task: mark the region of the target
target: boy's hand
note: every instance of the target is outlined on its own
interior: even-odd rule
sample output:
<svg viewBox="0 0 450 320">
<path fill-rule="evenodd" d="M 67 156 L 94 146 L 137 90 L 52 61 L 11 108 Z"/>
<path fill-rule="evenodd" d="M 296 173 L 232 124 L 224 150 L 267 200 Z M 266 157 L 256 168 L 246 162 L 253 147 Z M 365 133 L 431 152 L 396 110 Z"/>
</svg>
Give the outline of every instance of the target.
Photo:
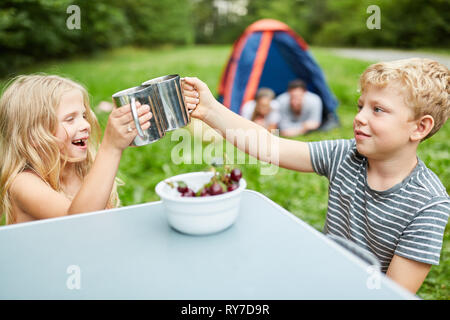
<svg viewBox="0 0 450 320">
<path fill-rule="evenodd" d="M 198 119 L 203 120 L 207 117 L 209 112 L 213 105 L 218 103 L 205 83 L 197 78 L 193 77 L 185 77 L 182 84 L 183 88 L 183 93 L 185 98 L 185 102 L 188 109 L 192 110 L 191 116 Z"/>
<path fill-rule="evenodd" d="M 130 104 L 113 109 L 109 117 L 102 143 L 102 145 L 113 148 L 117 150 L 122 151 L 129 146 L 138 133 L 132 116 Z M 152 114 L 148 105 L 142 105 L 137 101 L 136 106 L 140 124 L 143 130 L 147 130 L 150 126 L 149 120 L 152 118 Z"/>
</svg>

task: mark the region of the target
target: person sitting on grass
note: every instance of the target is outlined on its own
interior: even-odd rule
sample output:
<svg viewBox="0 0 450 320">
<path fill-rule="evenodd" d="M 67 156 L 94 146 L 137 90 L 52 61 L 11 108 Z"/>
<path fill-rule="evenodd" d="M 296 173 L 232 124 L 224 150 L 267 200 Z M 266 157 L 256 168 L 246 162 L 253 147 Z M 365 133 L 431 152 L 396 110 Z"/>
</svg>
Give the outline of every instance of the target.
<svg viewBox="0 0 450 320">
<path fill-rule="evenodd" d="M 278 108 L 278 104 L 276 100 L 274 100 L 275 94 L 271 88 L 262 88 L 258 89 L 254 100 L 249 101 L 242 106 L 241 115 L 245 118 L 251 120 L 256 123 L 264 127 L 268 130 L 272 130 L 277 129 L 279 120 Z"/>
<path fill-rule="evenodd" d="M 382 62 L 369 66 L 360 77 L 361 95 L 357 103 L 357 112 L 353 122 L 354 139 L 305 142 L 282 138 L 271 134 L 260 126 L 239 116 L 216 101 L 205 83 L 198 79 L 187 77 L 183 85 L 188 108 L 193 109 L 192 116 L 199 118 L 218 131 L 239 149 L 262 161 L 269 162 L 273 159 L 279 159 L 279 167 L 305 172 L 315 172 L 329 179 L 329 199 L 324 233 L 346 238 L 374 254 L 380 262 L 382 271 L 396 282 L 414 293 L 420 288 L 432 265 L 439 264 L 444 232 L 450 212 L 450 198 L 439 179 L 417 156 L 417 149 L 420 143 L 434 135 L 445 123 L 450 113 L 450 88 L 448 68 L 432 60 L 414 58 L 389 62 Z M 243 130 L 255 130 L 260 137 L 257 143 L 249 144 L 243 139 L 231 139 L 228 130 Z M 265 137 L 267 145 L 277 145 L 277 156 L 257 149 Z"/>
<path fill-rule="evenodd" d="M 6 224 L 10 224 L 106 209 L 119 206 L 116 175 L 123 150 L 128 147 L 137 134 L 129 105 L 114 109 L 110 114 L 101 145 L 98 147 L 100 140 L 100 127 L 94 113 L 90 110 L 88 93 L 80 84 L 68 79 L 51 75 L 30 75 L 17 77 L 5 90 L 0 100 L 0 212 L 6 216 Z M 152 115 L 149 106 L 143 105 L 138 108 L 139 117 L 143 130 L 150 126 L 149 120 Z"/>
<path fill-rule="evenodd" d="M 307 90 L 305 82 L 299 79 L 289 82 L 288 91 L 279 95 L 276 99 L 279 106 L 279 113 L 280 121 L 279 123 L 280 135 L 287 137 L 294 137 L 305 134 L 320 127 L 322 119 L 322 111 L 323 107 L 321 98 L 317 95 Z"/>
</svg>

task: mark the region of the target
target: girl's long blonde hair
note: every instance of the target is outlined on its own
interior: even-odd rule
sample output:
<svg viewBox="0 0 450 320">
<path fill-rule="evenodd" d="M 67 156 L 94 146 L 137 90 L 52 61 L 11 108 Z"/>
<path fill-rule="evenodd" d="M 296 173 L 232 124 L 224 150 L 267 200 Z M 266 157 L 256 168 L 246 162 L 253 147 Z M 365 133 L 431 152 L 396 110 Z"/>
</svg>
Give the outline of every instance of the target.
<svg viewBox="0 0 450 320">
<path fill-rule="evenodd" d="M 0 100 L 0 213 L 5 215 L 7 224 L 14 223 L 16 219 L 13 215 L 10 194 L 10 188 L 16 176 L 24 170 L 31 170 L 35 173 L 52 188 L 58 192 L 63 192 L 61 184 L 61 174 L 65 164 L 64 158 L 55 135 L 58 125 L 57 108 L 64 93 L 76 89 L 82 93 L 86 112 L 86 118 L 91 127 L 88 146 L 87 159 L 75 163 L 76 173 L 82 179 L 86 176 L 93 163 L 101 139 L 101 130 L 97 119 L 89 104 L 89 95 L 83 86 L 69 79 L 54 75 L 42 75 L 27 75 L 14 78 L 3 94 Z M 117 207 L 119 203 L 116 178 L 108 203 L 107 208 Z"/>
</svg>

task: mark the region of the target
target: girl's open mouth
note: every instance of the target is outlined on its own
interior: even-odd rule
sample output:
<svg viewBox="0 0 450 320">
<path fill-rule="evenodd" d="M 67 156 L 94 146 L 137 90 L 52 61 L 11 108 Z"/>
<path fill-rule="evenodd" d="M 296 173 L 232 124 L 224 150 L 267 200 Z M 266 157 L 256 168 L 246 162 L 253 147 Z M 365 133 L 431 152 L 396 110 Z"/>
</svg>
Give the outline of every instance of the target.
<svg viewBox="0 0 450 320">
<path fill-rule="evenodd" d="M 80 139 L 72 141 L 72 144 L 78 147 L 84 148 L 88 145 L 86 143 L 87 139 Z"/>
</svg>

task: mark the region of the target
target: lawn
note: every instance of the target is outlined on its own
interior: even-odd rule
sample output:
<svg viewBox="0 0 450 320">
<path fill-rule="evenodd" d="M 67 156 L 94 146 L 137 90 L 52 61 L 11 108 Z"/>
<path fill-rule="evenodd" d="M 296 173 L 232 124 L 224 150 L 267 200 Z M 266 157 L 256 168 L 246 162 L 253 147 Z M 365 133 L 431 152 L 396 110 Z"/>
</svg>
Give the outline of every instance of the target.
<svg viewBox="0 0 450 320">
<path fill-rule="evenodd" d="M 23 73 L 42 72 L 67 76 L 84 84 L 92 97 L 91 106 L 96 106 L 102 100 L 110 101 L 113 93 L 122 89 L 134 86 L 146 80 L 163 75 L 177 73 L 183 76 L 196 76 L 206 82 L 215 93 L 220 75 L 231 50 L 231 46 L 194 46 L 196 47 L 175 48 L 169 47 L 151 50 L 131 48 L 126 48 L 99 54 L 95 57 L 51 62 L 23 71 Z M 327 208 L 327 192 L 328 184 L 326 178 L 313 174 L 304 174 L 283 169 L 279 169 L 275 175 L 261 175 L 262 163 L 252 164 L 247 156 L 244 164 L 240 166 L 248 183 L 248 188 L 262 193 L 317 229 L 323 230 Z M 165 138 L 151 145 L 143 147 L 127 149 L 124 153 L 118 175 L 125 183 L 119 190 L 123 206 L 159 200 L 154 190 L 156 184 L 163 179 L 179 173 L 202 170 L 209 167 L 205 160 L 198 164 L 175 164 L 171 157 L 171 150 L 180 142 L 169 133 Z M 340 102 L 338 113 L 342 126 L 327 133 L 312 133 L 301 139 L 308 141 L 325 139 L 352 138 L 352 123 L 356 108 L 356 101 L 358 97 L 357 84 L 359 76 L 370 63 L 331 55 L 325 48 L 312 48 L 313 54 L 325 73 L 328 83 Z M 449 192 L 450 186 L 450 129 L 447 124 L 431 139 L 420 146 L 419 157 L 438 175 Z M 450 229 L 446 228 L 440 266 L 433 266 L 418 294 L 423 299 L 450 299 Z M 103 128 L 107 119 L 107 113 L 96 112 Z M 203 142 L 203 152 L 210 144 Z M 0 85 L 5 85 L 3 80 Z"/>
</svg>

